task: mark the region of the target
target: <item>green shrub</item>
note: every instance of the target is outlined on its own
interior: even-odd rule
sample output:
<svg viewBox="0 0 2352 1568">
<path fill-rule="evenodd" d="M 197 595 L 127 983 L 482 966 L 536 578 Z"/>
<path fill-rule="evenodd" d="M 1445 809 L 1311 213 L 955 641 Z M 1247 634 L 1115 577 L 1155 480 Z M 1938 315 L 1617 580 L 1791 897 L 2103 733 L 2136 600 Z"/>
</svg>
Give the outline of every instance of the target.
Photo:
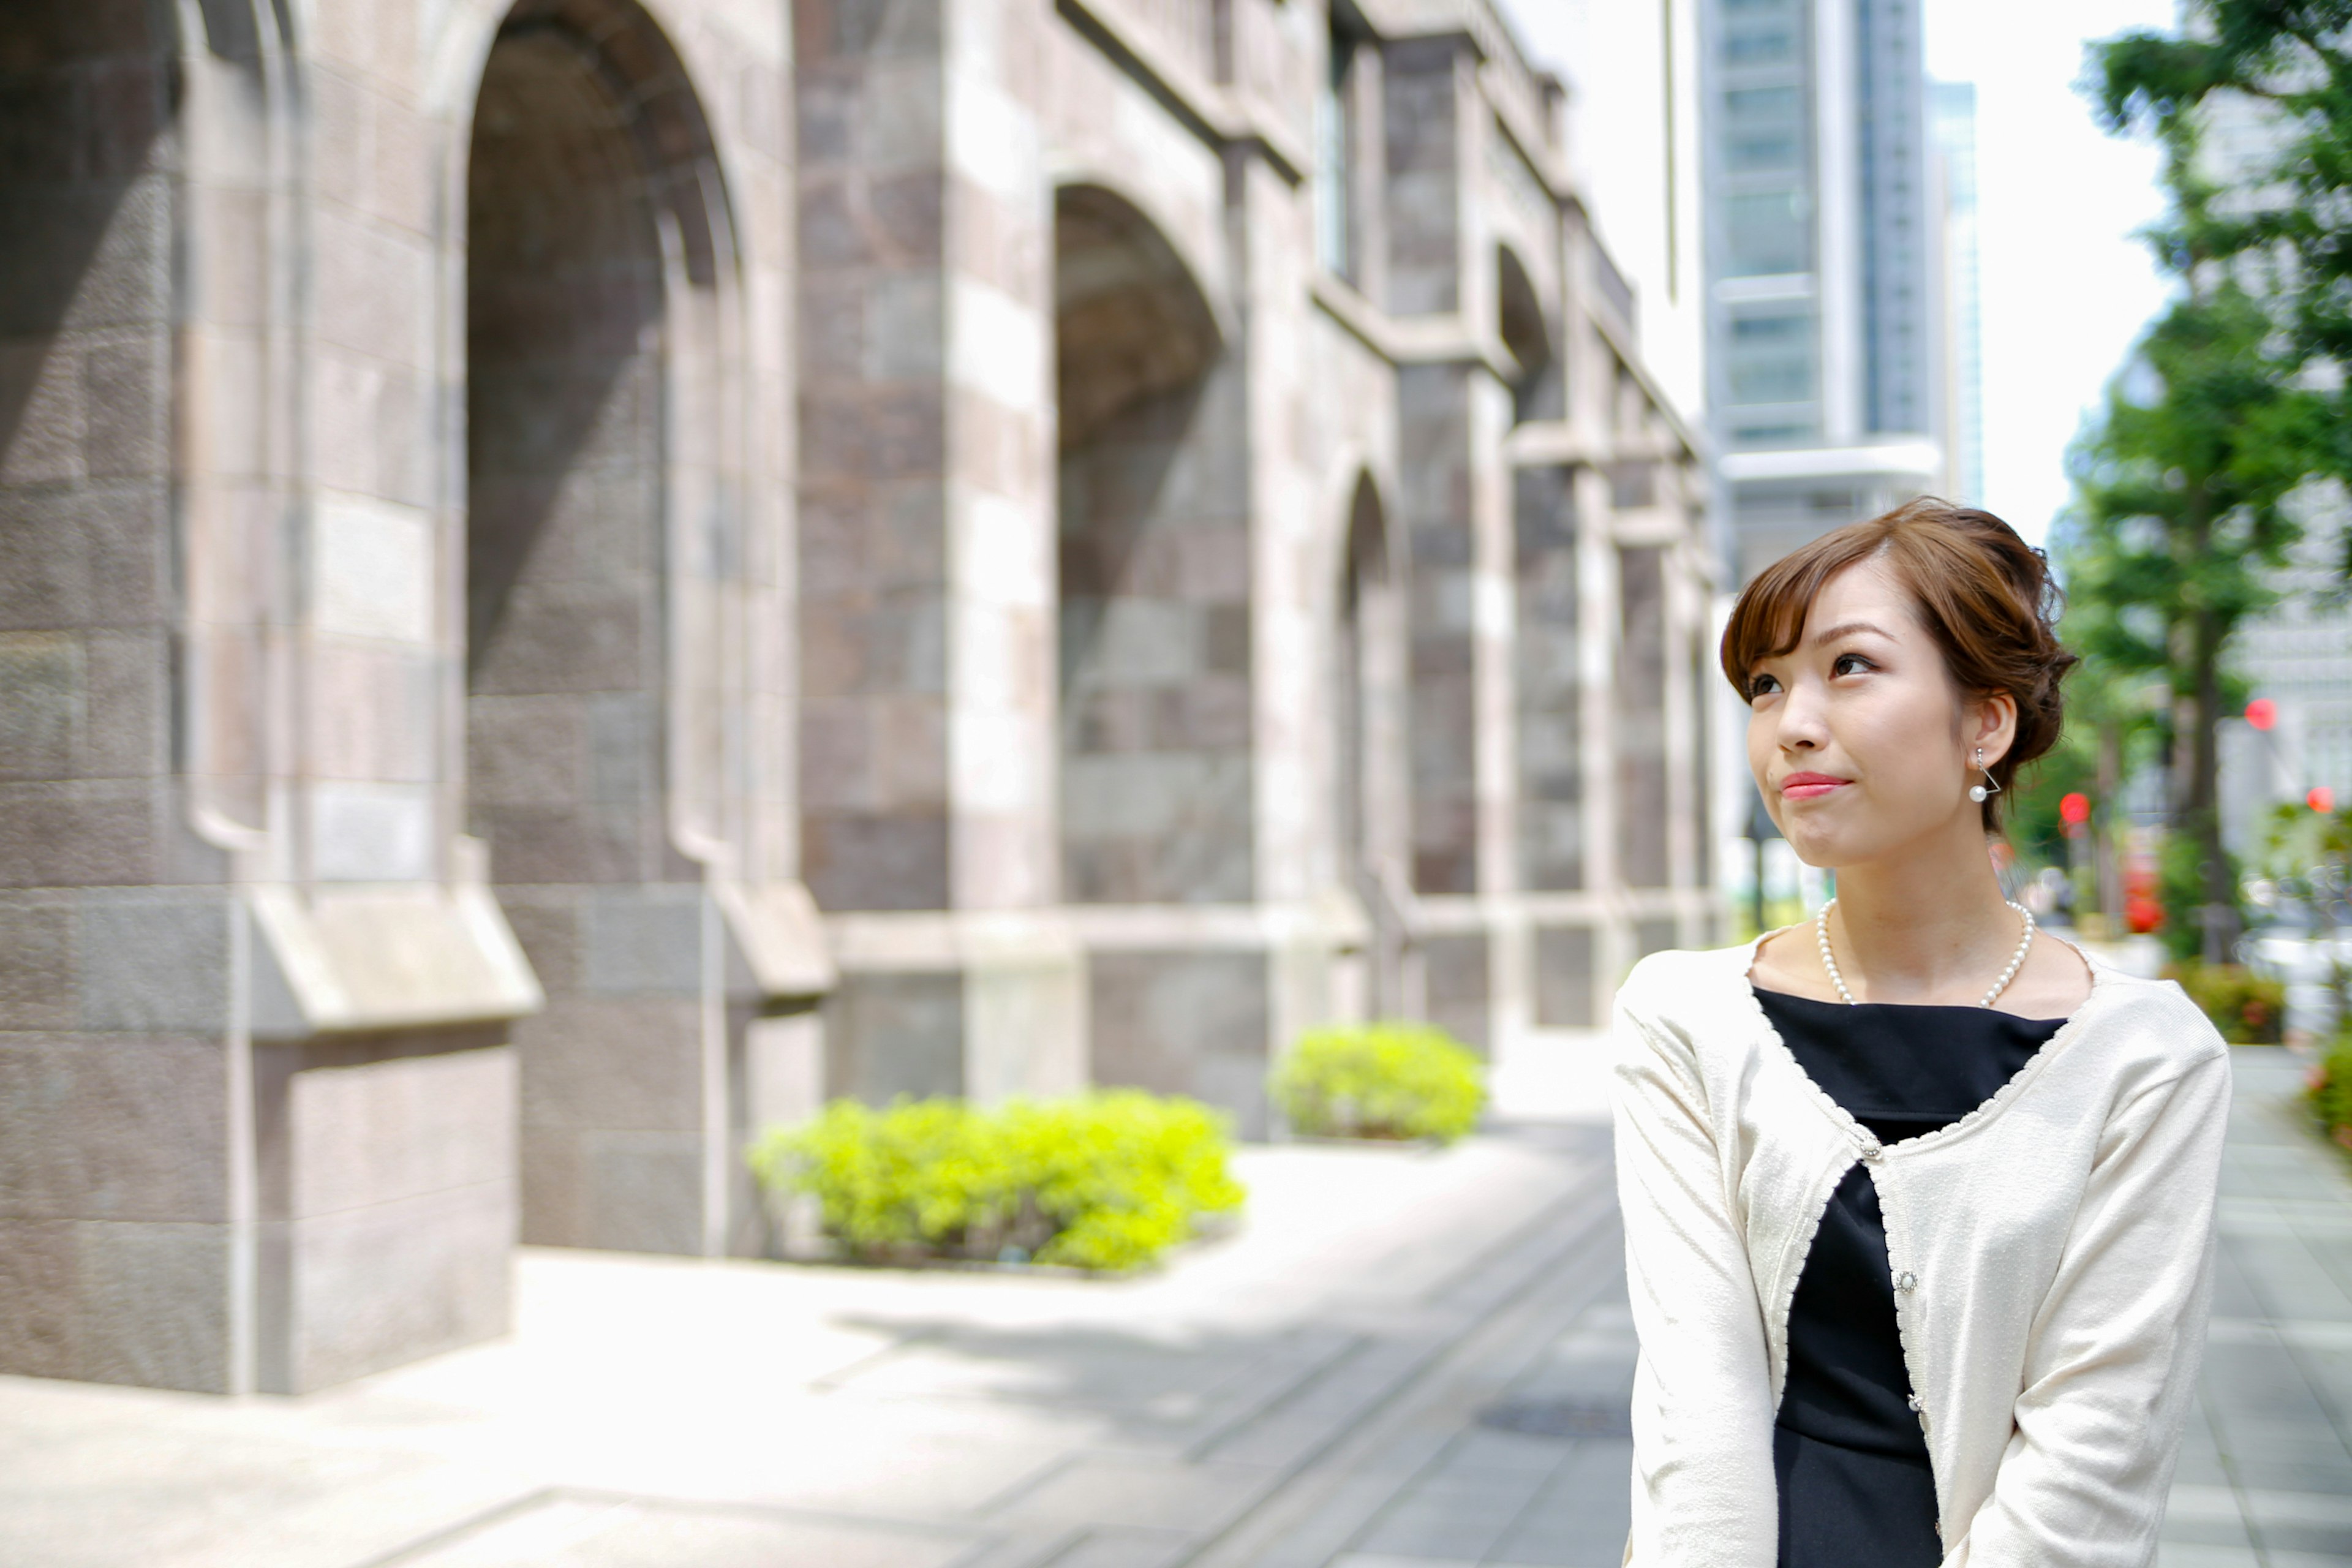
<svg viewBox="0 0 2352 1568">
<path fill-rule="evenodd" d="M 1485 1066 L 1477 1056 L 1442 1029 L 1427 1024 L 1390 1021 L 1320 1028 L 1305 1033 L 1271 1073 L 1270 1092 L 1294 1128 L 1311 1135 L 1451 1142 L 1472 1131 L 1486 1100 Z"/>
<path fill-rule="evenodd" d="M 2323 1127 L 2336 1142 L 2352 1149 L 2352 1034 L 2339 1034 L 2322 1059 L 2313 1068 L 2307 1084 L 2307 1099 Z"/>
<path fill-rule="evenodd" d="M 769 1131 L 749 1155 L 758 1181 L 772 1194 L 806 1192 L 816 1199 L 824 1229 L 854 1258 L 873 1262 L 933 1258 L 1008 1258 L 1097 1270 L 1135 1269 L 1192 1236 L 1201 1216 L 1237 1208 L 1245 1194 L 1228 1173 L 1229 1133 L 1224 1118 L 1198 1102 L 1124 1090 L 980 1109 L 956 1100 L 901 1100 L 880 1111 L 853 1100 L 835 1100 L 807 1124 Z"/>
<path fill-rule="evenodd" d="M 2284 985 L 2279 981 L 2260 977 L 2240 964 L 2208 965 L 2190 959 L 2166 965 L 2164 976 L 2178 981 L 2226 1039 L 2234 1044 L 2278 1044 L 2284 1038 Z"/>
</svg>

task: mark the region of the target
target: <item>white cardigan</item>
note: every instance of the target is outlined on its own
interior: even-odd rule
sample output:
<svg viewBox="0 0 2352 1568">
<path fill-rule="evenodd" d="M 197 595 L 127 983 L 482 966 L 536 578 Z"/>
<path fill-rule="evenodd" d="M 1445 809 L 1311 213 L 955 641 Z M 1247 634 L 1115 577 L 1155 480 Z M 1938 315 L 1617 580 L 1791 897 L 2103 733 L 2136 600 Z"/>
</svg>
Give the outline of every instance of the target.
<svg viewBox="0 0 2352 1568">
<path fill-rule="evenodd" d="M 1658 952 L 1638 963 L 1617 997 L 1614 1140 L 1633 1311 L 1641 1346 L 1633 1394 L 1633 1513 L 1627 1563 L 1770 1568 L 1777 1552 L 1777 1491 L 1770 1435 L 1785 1377 L 1787 1321 L 1799 1276 L 1831 1194 L 1857 1158 L 1868 1163 L 1884 1214 L 1902 1342 L 1931 1458 L 1947 1568 L 2138 1565 L 2150 1562 L 2200 1360 L 2210 1290 L 2214 1203 L 2231 1079 L 2227 1047 L 2176 984 L 2136 978 L 2094 959 L 2091 995 L 2023 1069 L 1960 1122 L 1884 1146 L 1811 1080 L 1771 1027 L 1748 979 L 1758 942 L 1732 950 Z"/>
</svg>

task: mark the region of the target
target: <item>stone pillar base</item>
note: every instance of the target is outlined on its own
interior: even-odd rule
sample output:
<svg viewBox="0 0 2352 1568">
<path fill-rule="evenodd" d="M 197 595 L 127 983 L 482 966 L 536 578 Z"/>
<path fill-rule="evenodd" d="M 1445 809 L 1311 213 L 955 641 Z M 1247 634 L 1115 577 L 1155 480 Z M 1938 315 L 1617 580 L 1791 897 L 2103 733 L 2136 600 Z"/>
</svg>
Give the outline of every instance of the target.
<svg viewBox="0 0 2352 1568">
<path fill-rule="evenodd" d="M 506 1332 L 510 1316 L 510 1259 L 519 1225 L 516 1171 L 517 1059 L 501 1026 L 263 1045 L 254 1053 L 258 1214 L 256 1241 L 256 1385 L 262 1393 L 304 1394 Z"/>
<path fill-rule="evenodd" d="M 1087 976 L 1084 961 L 1065 919 L 1057 911 L 925 911 L 903 914 L 842 914 L 826 919 L 841 980 L 825 1005 L 825 1094 L 884 1104 L 898 1097 L 963 1096 L 985 1103 L 1018 1094 L 1041 1096 L 1074 1092 L 1087 1083 L 1085 1047 Z"/>
</svg>

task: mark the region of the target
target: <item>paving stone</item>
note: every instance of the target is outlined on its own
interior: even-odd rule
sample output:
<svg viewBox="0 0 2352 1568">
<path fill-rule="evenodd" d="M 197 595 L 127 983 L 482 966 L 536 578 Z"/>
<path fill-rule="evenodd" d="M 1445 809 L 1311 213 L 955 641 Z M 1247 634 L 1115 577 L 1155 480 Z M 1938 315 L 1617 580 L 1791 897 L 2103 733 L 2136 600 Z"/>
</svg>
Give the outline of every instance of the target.
<svg viewBox="0 0 2352 1568">
<path fill-rule="evenodd" d="M 2264 1568 L 2264 1559 L 2257 1555 L 2251 1547 L 2231 1547 L 2199 1545 L 2165 1541 L 2158 1543 L 2155 1568 Z M 2267 1561 L 2276 1565 L 2279 1561 L 2274 1555 Z"/>
<path fill-rule="evenodd" d="M 969 1538 L 955 1533 L 783 1516 L 653 1500 L 558 1497 L 484 1526 L 406 1562 L 419 1568 L 672 1568 L 687 1563 L 700 1568 L 772 1568 L 780 1563 L 824 1563 L 828 1568 L 945 1568 L 969 1550 Z"/>
<path fill-rule="evenodd" d="M 990 1512 L 990 1521 L 1019 1525 L 1055 1524 L 1125 1525 L 1198 1535 L 1215 1531 L 1249 1506 L 1279 1480 L 1282 1472 L 1269 1468 L 1214 1463 L 1171 1463 L 1140 1457 L 1085 1457 Z"/>
<path fill-rule="evenodd" d="M 1538 1568 L 1614 1568 L 1622 1560 L 1624 1541 L 1631 1526 L 1630 1480 L 1632 1458 L 1630 1441 L 1582 1440 L 1570 1445 L 1571 1452 L 1532 1503 L 1514 1522 L 1494 1553 L 1496 1562 Z"/>
<path fill-rule="evenodd" d="M 1053 1568 L 1174 1568 L 1190 1558 L 1196 1538 L 1187 1532 L 1119 1530 L 1088 1531 L 1081 1542 L 1051 1558 Z"/>
<path fill-rule="evenodd" d="M 2221 1548 L 2248 1549 L 2252 1544 L 2238 1494 L 2229 1484 L 2200 1484 L 2176 1480 L 2169 1497 L 2160 1536 L 2165 1542 Z"/>
</svg>

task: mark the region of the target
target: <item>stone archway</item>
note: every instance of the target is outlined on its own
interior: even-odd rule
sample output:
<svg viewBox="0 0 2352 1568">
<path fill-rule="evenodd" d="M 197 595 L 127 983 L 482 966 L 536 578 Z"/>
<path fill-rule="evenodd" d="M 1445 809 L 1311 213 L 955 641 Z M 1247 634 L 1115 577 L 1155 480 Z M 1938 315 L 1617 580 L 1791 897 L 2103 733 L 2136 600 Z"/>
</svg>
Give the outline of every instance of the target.
<svg viewBox="0 0 2352 1568">
<path fill-rule="evenodd" d="M 1066 897 L 1074 902 L 1130 904 L 1244 900 L 1251 892 L 1249 575 L 1244 480 L 1237 456 L 1238 395 L 1212 310 L 1181 259 L 1150 221 L 1118 194 L 1088 184 L 1063 189 L 1055 201 L 1056 363 L 1060 437 L 1059 510 L 1062 852 Z"/>
<path fill-rule="evenodd" d="M 711 1253 L 740 1245 L 726 1215 L 744 1206 L 729 1142 L 727 1079 L 740 1026 L 711 989 L 710 846 L 725 828 L 710 672 L 718 661 L 710 572 L 740 523 L 724 506 L 713 429 L 725 351 L 710 339 L 733 265 L 709 133 L 682 61 L 632 0 L 524 0 L 502 23 L 485 64 L 474 117 L 467 179 L 467 761 L 470 828 L 488 844 L 491 880 L 548 993 L 547 1011 L 516 1028 L 523 1080 L 523 1235 L 528 1241 L 648 1251 Z"/>
</svg>

